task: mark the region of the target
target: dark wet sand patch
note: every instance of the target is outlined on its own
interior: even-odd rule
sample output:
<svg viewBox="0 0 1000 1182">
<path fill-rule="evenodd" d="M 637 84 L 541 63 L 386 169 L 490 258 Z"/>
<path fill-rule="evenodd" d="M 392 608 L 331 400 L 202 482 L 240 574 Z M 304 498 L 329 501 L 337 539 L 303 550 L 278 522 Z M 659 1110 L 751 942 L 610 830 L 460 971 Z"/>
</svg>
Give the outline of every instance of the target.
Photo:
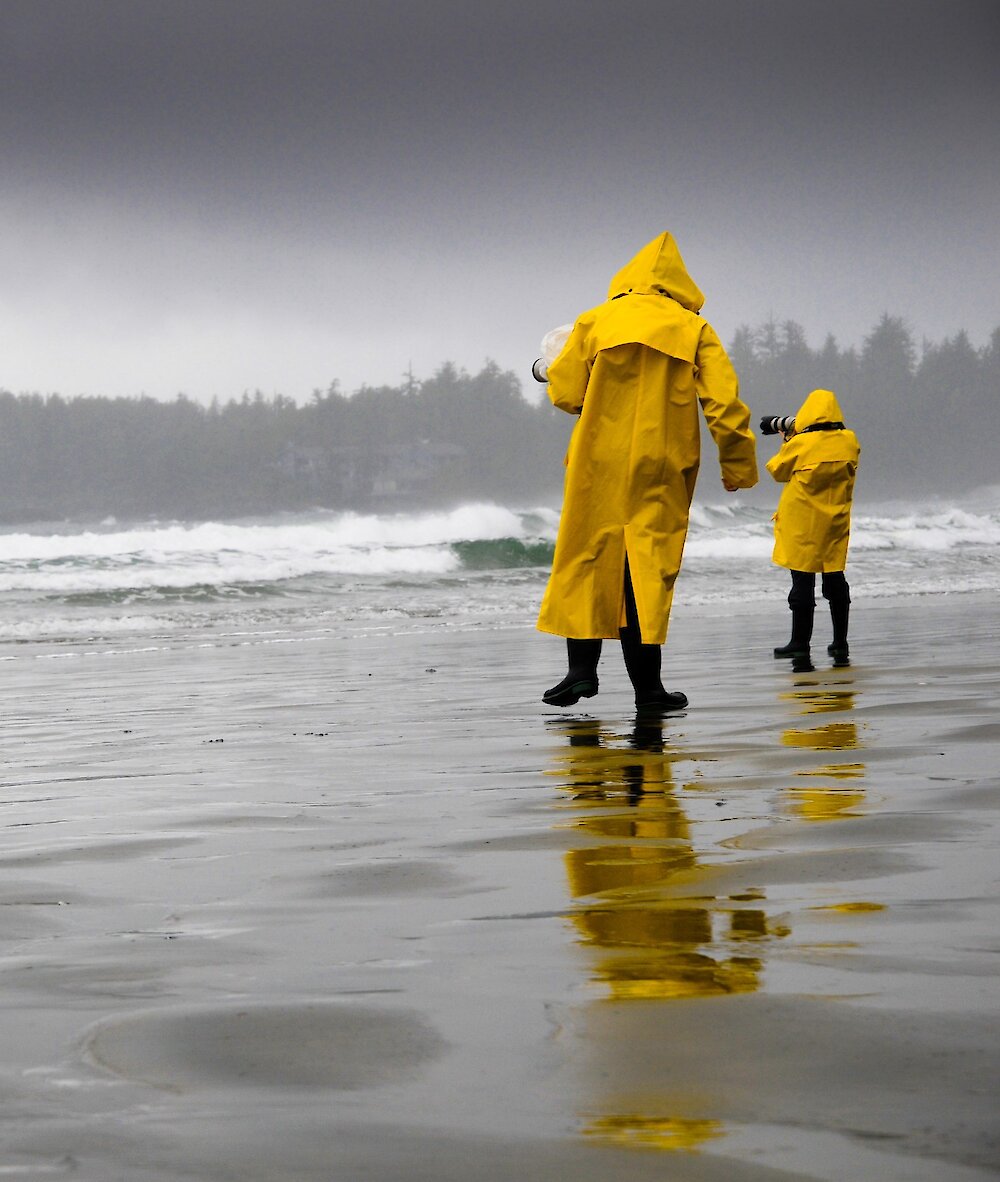
<svg viewBox="0 0 1000 1182">
<path fill-rule="evenodd" d="M 325 897 L 384 897 L 459 891 L 467 881 L 463 876 L 448 866 L 433 862 L 409 860 L 368 862 L 344 866 L 322 875 L 312 883 L 312 891 Z"/>
<path fill-rule="evenodd" d="M 93 842 L 85 844 L 43 847 L 34 852 L 17 855 L 0 855 L 0 865 L 9 867 L 18 866 L 55 865 L 76 862 L 109 862 L 131 859 L 141 859 L 153 854 L 161 854 L 167 851 L 185 848 L 197 839 L 159 838 L 141 838 L 128 835 L 115 840 Z"/>
<path fill-rule="evenodd" d="M 870 815 L 858 815 L 845 820 L 829 819 L 818 825 L 786 822 L 755 830 L 722 843 L 728 848 L 743 850 L 787 849 L 815 847 L 829 851 L 831 847 L 841 846 L 846 849 L 874 847 L 893 848 L 928 842 L 956 840 L 976 830 L 971 822 L 954 814 L 879 813 Z"/>
<path fill-rule="evenodd" d="M 83 1040 L 83 1053 L 95 1064 L 119 1076 L 175 1091 L 218 1085 L 249 1087 L 305 1087 L 351 1090 L 375 1087 L 409 1076 L 445 1050 L 444 1041 L 427 1021 L 414 1012 L 385 1010 L 344 1003 L 301 1003 L 284 1005 L 244 1005 L 227 1007 L 162 1009 L 138 1012 L 106 1021 L 90 1031 Z"/>
</svg>

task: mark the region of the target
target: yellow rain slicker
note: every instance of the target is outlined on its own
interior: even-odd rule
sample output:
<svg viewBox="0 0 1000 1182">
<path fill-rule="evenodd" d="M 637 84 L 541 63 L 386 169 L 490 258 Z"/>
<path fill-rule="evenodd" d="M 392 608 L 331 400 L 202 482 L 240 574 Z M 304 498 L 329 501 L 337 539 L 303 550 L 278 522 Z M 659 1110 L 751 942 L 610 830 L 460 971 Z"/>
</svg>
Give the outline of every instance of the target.
<svg viewBox="0 0 1000 1182">
<path fill-rule="evenodd" d="M 854 432 L 847 429 L 806 431 L 815 424 L 843 422 L 843 415 L 835 394 L 828 390 L 818 389 L 811 392 L 795 416 L 796 432 L 765 466 L 775 480 L 785 484 L 774 519 L 775 543 L 772 557 L 775 564 L 794 570 L 817 573 L 843 571 L 847 560 L 852 499 L 860 446 Z"/>
<path fill-rule="evenodd" d="M 617 638 L 625 623 L 624 570 L 627 556 L 643 644 L 665 642 L 675 580 L 680 569 L 700 457 L 699 403 L 717 447 L 724 480 L 744 489 L 757 483 L 755 444 L 747 407 L 739 398 L 737 376 L 713 328 L 698 314 L 704 296 L 689 277 L 673 237 L 666 232 L 642 249 L 614 278 L 606 302 L 580 315 L 561 353 L 548 368 L 548 395 L 556 407 L 580 417 L 569 444 L 563 506 L 551 573 L 538 620 L 538 629 L 571 638 Z"/>
</svg>

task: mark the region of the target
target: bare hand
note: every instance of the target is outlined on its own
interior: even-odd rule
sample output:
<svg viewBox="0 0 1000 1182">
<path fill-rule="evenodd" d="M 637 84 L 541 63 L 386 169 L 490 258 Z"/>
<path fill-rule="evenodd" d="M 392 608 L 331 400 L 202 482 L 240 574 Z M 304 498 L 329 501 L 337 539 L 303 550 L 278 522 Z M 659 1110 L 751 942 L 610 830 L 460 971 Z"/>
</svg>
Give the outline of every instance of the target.
<svg viewBox="0 0 1000 1182">
<path fill-rule="evenodd" d="M 723 478 L 722 483 L 725 490 L 730 493 L 738 491 L 738 486 Z"/>
</svg>

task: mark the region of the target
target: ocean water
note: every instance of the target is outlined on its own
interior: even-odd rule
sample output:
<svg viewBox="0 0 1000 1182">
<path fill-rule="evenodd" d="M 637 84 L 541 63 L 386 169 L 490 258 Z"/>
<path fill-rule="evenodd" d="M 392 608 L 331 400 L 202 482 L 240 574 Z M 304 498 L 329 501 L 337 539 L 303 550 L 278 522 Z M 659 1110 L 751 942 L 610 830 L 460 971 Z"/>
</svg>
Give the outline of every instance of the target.
<svg viewBox="0 0 1000 1182">
<path fill-rule="evenodd" d="M 0 532 L 0 654 L 23 642 L 55 651 L 82 646 L 147 647 L 182 644 L 281 643 L 327 634 L 372 634 L 533 624 L 543 592 L 558 524 L 558 508 L 469 503 L 446 511 L 374 514 L 321 511 L 230 522 L 61 523 Z M 855 601 L 903 595 L 947 595 L 1000 590 L 1000 489 L 999 485 L 951 502 L 885 504 L 855 512 L 848 572 Z M 695 503 L 675 604 L 693 611 L 737 610 L 787 593 L 787 573 L 771 565 L 771 509 L 730 503 Z"/>
</svg>

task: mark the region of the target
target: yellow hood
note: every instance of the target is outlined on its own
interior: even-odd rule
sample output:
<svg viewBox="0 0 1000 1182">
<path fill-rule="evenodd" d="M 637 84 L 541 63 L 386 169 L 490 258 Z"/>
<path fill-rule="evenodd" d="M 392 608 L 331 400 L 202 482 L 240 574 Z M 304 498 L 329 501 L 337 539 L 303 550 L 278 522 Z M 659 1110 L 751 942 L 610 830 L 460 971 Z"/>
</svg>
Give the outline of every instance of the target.
<svg viewBox="0 0 1000 1182">
<path fill-rule="evenodd" d="M 665 232 L 640 250 L 629 263 L 616 274 L 609 288 L 608 299 L 629 293 L 640 294 L 660 293 L 667 295 L 691 312 L 698 313 L 704 302 L 704 295 L 690 277 L 674 239 L 669 232 Z"/>
<path fill-rule="evenodd" d="M 797 432 L 801 432 L 818 423 L 827 423 L 844 422 L 844 417 L 836 396 L 831 390 L 816 389 L 809 394 L 795 416 L 795 427 Z"/>
</svg>

